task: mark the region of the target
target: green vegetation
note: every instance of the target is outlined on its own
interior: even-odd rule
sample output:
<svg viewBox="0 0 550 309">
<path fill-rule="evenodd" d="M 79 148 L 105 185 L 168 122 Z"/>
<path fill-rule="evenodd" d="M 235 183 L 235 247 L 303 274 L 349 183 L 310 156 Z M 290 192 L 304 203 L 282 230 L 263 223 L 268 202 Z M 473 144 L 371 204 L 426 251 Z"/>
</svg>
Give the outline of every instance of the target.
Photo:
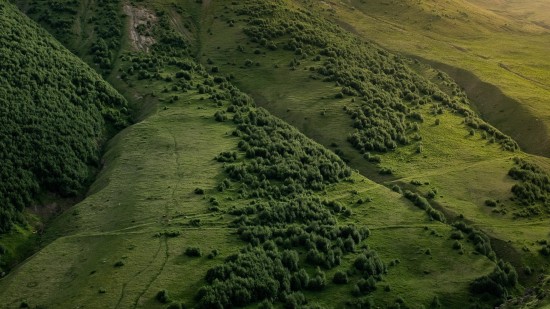
<svg viewBox="0 0 550 309">
<path fill-rule="evenodd" d="M 520 181 L 520 183 L 516 184 L 512 187 L 512 191 L 518 203 L 526 206 L 530 206 L 536 204 L 542 204 L 547 209 L 550 190 L 550 178 L 546 172 L 539 167 L 520 158 L 514 158 L 515 165 L 507 174 L 514 179 Z"/>
<path fill-rule="evenodd" d="M 0 130 L 1 157 L 0 186 L 0 233 L 9 232 L 15 224 L 25 224 L 25 219 L 22 213 L 25 207 L 37 203 L 36 198 L 39 193 L 51 192 L 64 196 L 73 196 L 81 193 L 94 173 L 89 167 L 100 168 L 100 153 L 103 142 L 116 131 L 126 126 L 128 121 L 126 100 L 115 91 L 80 60 L 67 51 L 44 31 L 18 12 L 14 6 L 5 2 L 0 4 L 2 32 L 0 36 L 1 53 L 0 70 L 0 99 L 2 126 Z"/>
<path fill-rule="evenodd" d="M 123 21 L 120 13 L 120 0 L 100 0 L 92 4 L 87 2 L 81 3 L 74 0 L 65 0 L 47 1 L 31 0 L 22 5 L 26 9 L 26 13 L 43 25 L 60 41 L 82 56 L 88 55 L 92 57 L 93 64 L 104 74 L 108 75 L 113 67 L 113 62 L 116 58 L 119 49 L 122 35 Z M 86 11 L 82 12 L 83 7 Z M 86 13 L 83 17 L 82 13 Z"/>
<path fill-rule="evenodd" d="M 550 18 L 547 1 L 540 0 L 527 2 L 474 0 L 466 1 L 451 0 L 446 2 L 406 0 L 402 1 L 375 0 L 371 1 L 354 0 L 344 3 L 340 3 L 324 8 L 325 15 L 353 30 L 359 36 L 375 42 L 388 49 L 423 59 L 450 74 L 468 93 L 473 100 L 476 108 L 489 122 L 517 140 L 523 148 L 534 154 L 543 155 L 548 154 L 549 110 L 546 99 L 549 95 L 548 80 L 549 76 L 547 51 L 550 47 L 548 22 Z"/>
<path fill-rule="evenodd" d="M 297 10 L 288 11 L 284 4 L 245 2 L 235 10 L 237 15 L 250 16 L 243 31 L 249 38 L 251 43 L 257 43 L 264 47 L 274 44 L 295 53 L 290 67 L 298 67 L 308 56 L 315 55 L 312 65 L 307 67 L 312 73 L 309 78 L 330 82 L 342 87 L 335 98 L 358 97 L 360 104 L 352 104 L 353 107 L 345 109 L 353 120 L 354 131 L 350 133 L 348 140 L 361 154 L 370 151 L 386 152 L 396 149 L 398 145 L 407 145 L 413 142 L 412 134 L 418 135 L 418 123 L 422 123 L 424 119 L 418 108 L 430 103 L 437 114 L 442 114 L 445 109 L 465 117 L 465 124 L 472 128 L 469 133 L 473 135 L 473 129 L 479 129 L 494 137 L 505 150 L 514 151 L 518 149 L 516 142 L 479 118 L 467 106 L 468 100 L 463 91 L 454 83 L 451 97 L 446 93 L 411 70 L 404 59 L 344 33 L 342 29 L 323 19 Z M 280 16 L 286 16 L 286 21 L 280 21 Z"/>
<path fill-rule="evenodd" d="M 461 88 L 445 74 L 364 41 L 325 18 L 325 7 L 341 5 L 306 1 L 103 1 L 97 9 L 85 1 L 78 5 L 60 0 L 61 4 L 75 7 L 72 35 L 57 33 L 90 64 L 97 64 L 110 82 L 136 106 L 138 122 L 119 133 L 107 146 L 101 171 L 85 199 L 50 224 L 43 237 L 46 246 L 0 281 L 0 297 L 7 306 L 91 307 L 198 308 L 242 307 L 282 308 L 453 308 L 506 306 L 532 286 L 542 287 L 532 295 L 544 295 L 546 270 L 540 267 L 548 259 L 547 222 L 544 212 L 522 217 L 515 214 L 526 208 L 544 207 L 541 198 L 527 206 L 509 189 L 517 185 L 529 188 L 526 196 L 542 194 L 550 165 L 542 158 L 529 157 L 519 151 L 514 141 L 478 117 Z M 100 38 L 90 31 L 92 24 L 113 41 L 92 52 Z M 20 5 L 35 3 L 37 11 L 52 12 L 51 4 L 18 0 Z M 36 281 L 36 273 L 53 280 L 47 286 Z M 104 20 L 98 15 L 103 5 L 111 11 Z M 0 247 L 0 256 L 13 251 L 11 246 Z M 512 162 L 510 150 L 521 159 Z"/>
<path fill-rule="evenodd" d="M 486 293 L 502 299 L 498 303 L 503 302 L 505 297 L 509 295 L 509 289 L 513 288 L 517 285 L 518 275 L 513 267 L 508 263 L 504 262 L 501 260 L 491 274 L 479 278 L 472 282 L 470 288 L 473 293 L 480 294 Z"/>
</svg>

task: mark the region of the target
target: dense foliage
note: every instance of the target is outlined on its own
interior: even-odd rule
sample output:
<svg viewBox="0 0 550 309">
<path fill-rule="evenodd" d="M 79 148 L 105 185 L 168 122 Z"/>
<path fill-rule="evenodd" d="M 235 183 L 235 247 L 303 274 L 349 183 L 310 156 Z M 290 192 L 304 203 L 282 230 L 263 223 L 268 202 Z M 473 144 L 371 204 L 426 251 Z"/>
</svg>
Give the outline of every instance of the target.
<svg viewBox="0 0 550 309">
<path fill-rule="evenodd" d="M 60 41 L 66 45 L 73 36 L 72 27 L 77 17 L 79 6 L 79 1 L 73 0 L 63 0 L 49 1 L 31 0 L 29 3 L 28 9 L 26 13 L 46 28 Z"/>
<path fill-rule="evenodd" d="M 238 229 L 238 235 L 250 245 L 237 254 L 228 258 L 225 263 L 210 270 L 205 278 L 209 284 L 201 289 L 199 296 L 201 307 L 208 308 L 239 306 L 266 299 L 281 302 L 290 308 L 294 308 L 293 304 L 303 305 L 307 301 L 300 292 L 304 290 L 321 291 L 329 282 L 322 270 L 339 266 L 343 255 L 352 252 L 369 236 L 369 230 L 351 225 L 339 226 L 336 220 L 337 215 L 349 216 L 352 212 L 336 202 L 321 199 L 316 192 L 323 190 L 326 186 L 343 180 L 351 175 L 351 171 L 337 156 L 311 141 L 290 126 L 261 109 L 254 108 L 249 98 L 228 84 L 222 84 L 231 103 L 226 113 L 233 113 L 232 119 L 238 129 L 232 134 L 240 138 L 238 145 L 240 152 L 224 152 L 215 158 L 222 163 L 229 178 L 222 182 L 224 189 L 233 188 L 243 201 L 253 198 L 246 206 L 232 208 L 228 212 L 237 216 L 233 223 Z M 357 262 L 357 275 L 377 281 L 386 271 L 386 267 L 373 251 L 367 250 Z M 318 269 L 313 274 L 304 267 L 304 262 Z M 338 284 L 348 283 L 347 274 L 346 279 L 338 278 Z M 225 97 L 219 93 L 211 95 L 213 99 Z M 219 111 L 214 118 L 220 122 Z"/>
<path fill-rule="evenodd" d="M 105 137 L 107 124 L 118 129 L 127 124 L 126 101 L 81 61 L 66 50 L 46 33 L 21 14 L 12 5 L 2 2 L 0 8 L 0 109 L 1 128 L 0 133 L 0 232 L 8 232 L 13 222 L 22 222 L 21 211 L 32 202 L 37 193 L 46 190 L 65 195 L 75 195 L 90 176 L 89 165 L 99 165 L 99 150 Z"/>
<path fill-rule="evenodd" d="M 114 58 L 119 49 L 122 32 L 122 28 L 123 22 L 120 16 L 120 0 L 100 0 L 95 3 L 94 8 L 96 17 L 93 21 L 93 28 L 96 38 L 91 48 L 91 52 L 94 56 L 93 61 L 102 69 L 104 73 L 109 73 L 113 66 Z"/>
<path fill-rule="evenodd" d="M 478 278 L 473 282 L 471 283 L 470 288 L 473 293 L 480 294 L 486 293 L 499 298 L 504 298 L 509 295 L 511 289 L 517 285 L 518 279 L 518 275 L 511 264 L 500 260 L 491 274 Z"/>
<path fill-rule="evenodd" d="M 305 305 L 307 300 L 301 291 L 317 291 L 332 283 L 332 278 L 327 278 L 324 271 L 339 267 L 345 254 L 362 254 L 368 261 L 344 272 L 350 283 L 362 278 L 379 281 L 387 268 L 373 250 L 369 250 L 363 242 L 370 234 L 368 228 L 338 223 L 337 217 L 346 218 L 352 214 L 351 210 L 338 202 L 321 198 L 321 192 L 327 187 L 348 179 L 351 175 L 351 170 L 338 156 L 307 138 L 291 126 L 272 116 L 265 110 L 255 107 L 253 101 L 230 83 L 230 77 L 209 75 L 203 67 L 193 61 L 179 57 L 188 48 L 184 46 L 177 49 L 160 45 L 153 48 L 151 55 L 137 54 L 121 56 L 126 63 L 121 69 L 128 84 L 141 80 L 164 82 L 163 96 L 168 104 L 179 100 L 178 94 L 189 92 L 201 94 L 219 107 L 212 115 L 213 123 L 231 122 L 234 126 L 232 133 L 238 151 L 223 151 L 213 159 L 223 166 L 226 178 L 221 180 L 214 190 L 240 205 L 228 207 L 221 199 L 210 197 L 211 211 L 217 212 L 222 211 L 234 216 L 231 226 L 235 228 L 240 238 L 249 244 L 238 253 L 226 258 L 225 262 L 209 270 L 205 278 L 207 283 L 196 296 L 201 308 L 217 308 L 241 306 L 261 301 L 265 304 L 276 302 L 288 308 L 294 308 Z M 184 254 L 197 257 L 196 251 L 187 248 Z M 196 188 L 194 194 L 207 194 L 204 188 Z"/>
<path fill-rule="evenodd" d="M 546 172 L 539 167 L 520 158 L 514 158 L 515 165 L 509 170 L 508 175 L 512 178 L 519 181 L 519 183 L 514 185 L 511 190 L 515 197 L 516 201 L 523 205 L 528 206 L 537 204 L 541 204 L 547 207 L 550 200 L 550 178 Z"/>
<path fill-rule="evenodd" d="M 117 0 L 99 0 L 89 4 L 74 0 L 62 0 L 50 1 L 32 0 L 28 2 L 28 8 L 26 13 L 52 33 L 57 39 L 67 46 L 73 47 L 77 53 L 91 54 L 93 57 L 93 62 L 106 74 L 110 73 L 118 50 L 119 50 L 122 33 L 123 21 L 121 17 L 120 10 L 121 1 Z M 77 15 L 83 5 L 89 5 L 86 17 Z M 84 50 L 80 50 L 81 46 L 84 41 Z M 78 29 L 78 33 L 74 30 Z"/>
</svg>

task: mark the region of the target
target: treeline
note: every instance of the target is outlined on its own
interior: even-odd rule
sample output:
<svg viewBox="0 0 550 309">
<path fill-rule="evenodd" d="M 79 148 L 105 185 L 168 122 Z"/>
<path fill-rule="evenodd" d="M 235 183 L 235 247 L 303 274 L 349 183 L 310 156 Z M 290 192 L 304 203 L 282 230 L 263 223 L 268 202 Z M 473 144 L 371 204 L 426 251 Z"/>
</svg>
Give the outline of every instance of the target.
<svg viewBox="0 0 550 309">
<path fill-rule="evenodd" d="M 14 223 L 24 222 L 21 214 L 24 208 L 32 204 L 38 192 L 49 191 L 65 196 L 74 195 L 81 191 L 90 175 L 89 165 L 98 165 L 100 148 L 109 128 L 118 130 L 127 124 L 127 102 L 93 71 L 17 10 L 13 5 L 4 2 L 0 4 L 0 47 L 0 117 L 2 125 L 0 131 L 0 234 L 9 231 Z"/>
<path fill-rule="evenodd" d="M 91 21 L 94 29 L 95 40 L 91 47 L 90 52 L 92 53 L 94 63 L 99 66 L 104 74 L 109 74 L 112 68 L 115 57 L 120 47 L 120 43 L 122 36 L 123 21 L 121 17 L 121 1 L 117 0 L 99 0 L 94 3 L 93 9 L 95 10 L 94 17 Z"/>
<path fill-rule="evenodd" d="M 351 98 L 352 103 L 346 111 L 354 121 L 353 125 L 354 129 L 350 134 L 348 140 L 359 151 L 363 153 L 370 151 L 386 152 L 419 140 L 418 128 L 423 119 L 420 109 L 422 105 L 431 104 L 438 114 L 448 111 L 466 117 L 465 123 L 471 128 L 482 130 L 488 139 L 500 143 L 503 149 L 511 151 L 518 149 L 517 143 L 480 119 L 467 107 L 468 103 L 466 96 L 456 85 L 450 95 L 414 72 L 409 68 L 404 58 L 390 53 L 372 44 L 364 42 L 350 35 L 331 22 L 309 11 L 291 10 L 285 4 L 262 1 L 245 1 L 235 9 L 237 15 L 247 16 L 244 32 L 252 42 L 264 47 L 267 51 L 281 48 L 293 53 L 295 57 L 288 66 L 295 68 L 307 61 L 311 78 L 333 83 L 341 87 L 340 91 L 335 94 L 335 98 Z M 245 51 L 241 46 L 241 53 Z"/>
</svg>

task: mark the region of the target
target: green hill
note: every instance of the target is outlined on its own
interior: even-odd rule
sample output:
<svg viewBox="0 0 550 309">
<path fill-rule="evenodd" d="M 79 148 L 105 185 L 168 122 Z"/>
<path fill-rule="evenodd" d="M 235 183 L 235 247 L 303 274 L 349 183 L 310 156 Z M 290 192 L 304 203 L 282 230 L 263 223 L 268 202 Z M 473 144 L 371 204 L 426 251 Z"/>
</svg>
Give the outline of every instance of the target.
<svg viewBox="0 0 550 309">
<path fill-rule="evenodd" d="M 94 10 L 89 2 L 57 1 L 55 6 L 30 0 L 17 3 L 99 71 L 136 107 L 137 123 L 126 128 L 110 141 L 103 158 L 104 166 L 84 200 L 49 224 L 42 239 L 45 246 L 0 281 L 0 298 L 6 308 L 24 306 L 146 308 L 219 308 L 238 307 L 261 308 L 491 308 L 504 302 L 507 307 L 544 305 L 547 281 L 548 175 L 550 161 L 521 152 L 515 141 L 480 118 L 467 95 L 449 76 L 424 64 L 362 40 L 344 23 L 331 23 L 326 14 L 334 13 L 333 3 L 310 1 L 141 1 L 134 3 L 103 1 Z M 106 58 L 97 56 L 99 38 L 92 29 L 107 29 L 99 12 L 103 6 L 117 13 Z M 66 14 L 67 30 L 61 31 L 41 16 Z"/>
<path fill-rule="evenodd" d="M 0 36 L 0 102 L 2 125 L 0 132 L 1 155 L 0 216 L 0 233 L 10 232 L 15 225 L 26 226 L 25 207 L 42 203 L 37 197 L 48 192 L 63 197 L 79 195 L 88 184 L 94 168 L 100 167 L 100 156 L 101 146 L 110 135 L 127 124 L 127 101 L 105 82 L 82 61 L 70 53 L 46 32 L 38 27 L 13 6 L 4 2 L 0 6 L 2 32 Z M 3 263 L 9 260 L 14 243 L 7 241 L 2 248 L 6 252 L 2 258 Z"/>
<path fill-rule="evenodd" d="M 524 149 L 531 153 L 546 156 L 550 150 L 548 97 L 550 93 L 548 85 L 549 76 L 547 51 L 550 34 L 547 21 L 550 16 L 547 1 L 488 1 L 482 0 L 460 1 L 388 1 L 382 0 L 368 1 L 356 0 L 335 2 L 324 11 L 326 16 L 343 25 L 363 38 L 377 43 L 393 51 L 427 60 L 433 65 L 451 75 L 469 95 L 476 110 L 492 124 L 517 140 Z"/>
</svg>

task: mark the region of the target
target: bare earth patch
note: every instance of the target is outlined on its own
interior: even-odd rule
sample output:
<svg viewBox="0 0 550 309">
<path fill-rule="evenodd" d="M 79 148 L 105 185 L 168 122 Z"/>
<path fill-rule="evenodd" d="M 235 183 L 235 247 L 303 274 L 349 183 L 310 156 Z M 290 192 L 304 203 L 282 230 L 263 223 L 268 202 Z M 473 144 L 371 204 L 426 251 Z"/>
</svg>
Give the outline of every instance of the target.
<svg viewBox="0 0 550 309">
<path fill-rule="evenodd" d="M 132 46 L 135 50 L 140 51 L 148 52 L 150 46 L 156 42 L 154 38 L 150 32 L 153 25 L 157 20 L 157 16 L 151 11 L 147 9 L 143 8 L 135 7 L 127 3 L 124 6 L 124 13 L 129 17 L 130 25 L 129 33 Z"/>
</svg>

